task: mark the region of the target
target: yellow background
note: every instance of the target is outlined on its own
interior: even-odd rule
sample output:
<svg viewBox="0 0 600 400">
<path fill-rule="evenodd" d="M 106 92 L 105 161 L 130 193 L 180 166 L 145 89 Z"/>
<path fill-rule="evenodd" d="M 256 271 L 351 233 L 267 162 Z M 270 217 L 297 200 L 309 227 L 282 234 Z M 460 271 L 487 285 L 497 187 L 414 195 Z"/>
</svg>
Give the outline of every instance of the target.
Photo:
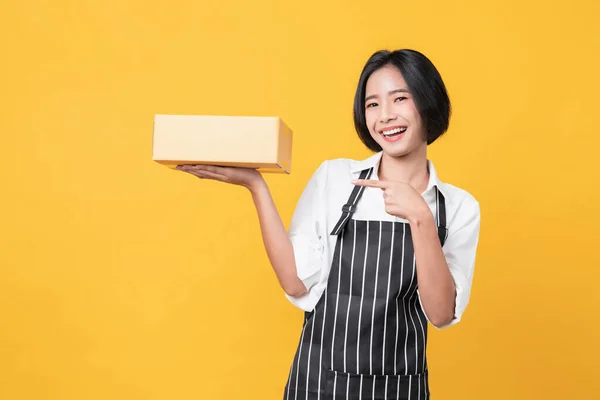
<svg viewBox="0 0 600 400">
<path fill-rule="evenodd" d="M 152 121 L 155 113 L 253 115 L 279 115 L 294 129 L 293 172 L 290 176 L 266 176 L 286 226 L 306 181 L 323 159 L 340 157 L 363 158 L 370 154 L 355 137 L 351 116 L 352 98 L 361 68 L 370 54 L 380 48 L 415 48 L 430 56 L 447 82 L 455 110 L 449 133 L 429 150 L 443 179 L 468 190 L 482 203 L 482 231 L 471 301 L 461 324 L 444 331 L 431 330 L 429 348 L 432 393 L 439 399 L 589 399 L 600 394 L 600 300 L 598 123 L 600 8 L 594 0 L 575 0 L 552 5 L 546 1 L 302 1 L 132 1 L 4 0 L 1 7 L 0 122 L 0 399 L 277 399 L 281 396 L 300 331 L 303 315 L 284 298 L 267 261 L 250 196 L 241 188 L 203 181 L 151 162 Z"/>
</svg>

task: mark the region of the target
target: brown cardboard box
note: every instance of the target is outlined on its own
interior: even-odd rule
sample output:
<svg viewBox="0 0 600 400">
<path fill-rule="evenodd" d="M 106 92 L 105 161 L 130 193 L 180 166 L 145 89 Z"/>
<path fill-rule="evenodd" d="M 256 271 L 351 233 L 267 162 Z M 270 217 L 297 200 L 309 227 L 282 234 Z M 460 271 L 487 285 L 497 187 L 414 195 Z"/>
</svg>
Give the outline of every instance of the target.
<svg viewBox="0 0 600 400">
<path fill-rule="evenodd" d="M 291 173 L 292 130 L 278 117 L 181 115 L 171 115 L 157 114 L 154 120 L 153 149 L 153 160 L 161 164 L 174 168 L 178 165 L 187 164 L 201 164 L 255 168 L 262 172 Z"/>
</svg>

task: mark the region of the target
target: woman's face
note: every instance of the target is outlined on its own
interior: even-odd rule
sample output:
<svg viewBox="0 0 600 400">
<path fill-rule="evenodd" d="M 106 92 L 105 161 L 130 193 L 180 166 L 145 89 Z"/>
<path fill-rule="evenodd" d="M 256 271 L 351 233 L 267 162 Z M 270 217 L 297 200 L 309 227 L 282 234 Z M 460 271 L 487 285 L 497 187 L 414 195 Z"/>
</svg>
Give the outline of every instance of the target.
<svg viewBox="0 0 600 400">
<path fill-rule="evenodd" d="M 399 70 L 391 65 L 386 65 L 373 73 L 367 81 L 365 99 L 365 111 L 366 123 L 371 135 L 387 155 L 394 157 L 401 157 L 409 154 L 422 146 L 427 146 L 421 118 L 407 85 Z"/>
</svg>

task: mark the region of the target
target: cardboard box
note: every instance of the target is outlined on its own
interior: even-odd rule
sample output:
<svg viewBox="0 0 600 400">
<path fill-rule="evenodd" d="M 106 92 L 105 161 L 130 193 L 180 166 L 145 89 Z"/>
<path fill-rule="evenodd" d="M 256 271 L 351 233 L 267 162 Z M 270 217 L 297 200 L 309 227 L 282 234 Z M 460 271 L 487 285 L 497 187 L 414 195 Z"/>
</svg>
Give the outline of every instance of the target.
<svg viewBox="0 0 600 400">
<path fill-rule="evenodd" d="M 177 165 L 190 164 L 201 164 L 255 168 L 262 172 L 277 173 L 291 173 L 292 130 L 278 117 L 240 116 L 176 115 L 157 114 L 154 119 L 153 150 L 153 160 L 174 169 Z"/>
</svg>

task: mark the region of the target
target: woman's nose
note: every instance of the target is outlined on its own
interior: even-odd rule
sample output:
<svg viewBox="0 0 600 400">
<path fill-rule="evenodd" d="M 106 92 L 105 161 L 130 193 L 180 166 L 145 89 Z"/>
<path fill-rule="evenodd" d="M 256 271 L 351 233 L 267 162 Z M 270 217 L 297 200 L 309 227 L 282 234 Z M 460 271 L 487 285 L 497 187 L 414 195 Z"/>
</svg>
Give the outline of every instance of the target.
<svg viewBox="0 0 600 400">
<path fill-rule="evenodd" d="M 388 105 L 382 105 L 380 108 L 380 116 L 379 118 L 381 123 L 386 123 L 396 119 L 396 117 L 392 111 L 390 109 Z"/>
</svg>

